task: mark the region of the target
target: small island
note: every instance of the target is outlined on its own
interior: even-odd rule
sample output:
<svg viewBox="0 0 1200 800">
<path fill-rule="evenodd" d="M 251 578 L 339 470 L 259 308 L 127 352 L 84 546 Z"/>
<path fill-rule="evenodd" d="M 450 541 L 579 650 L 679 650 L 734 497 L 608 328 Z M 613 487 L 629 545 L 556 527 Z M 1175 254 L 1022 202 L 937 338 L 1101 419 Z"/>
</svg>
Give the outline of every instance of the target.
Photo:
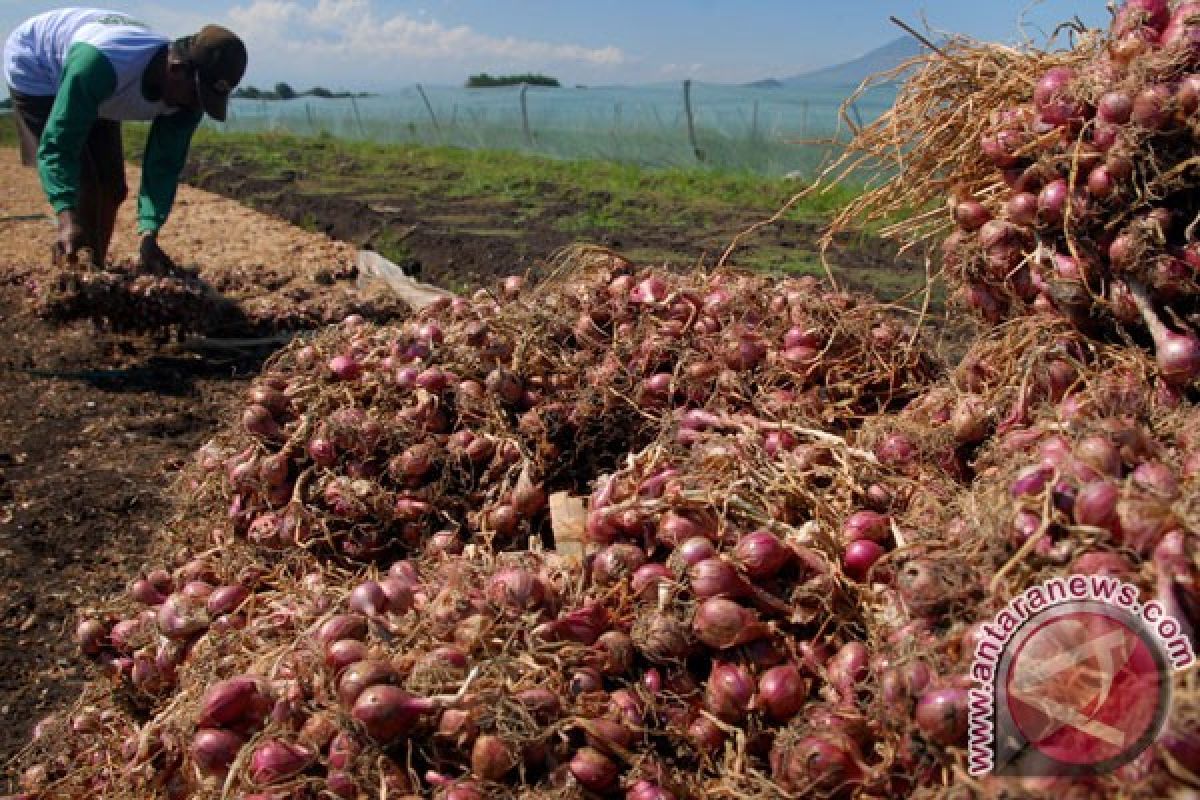
<svg viewBox="0 0 1200 800">
<path fill-rule="evenodd" d="M 289 84 L 281 82 L 276 84 L 273 90 L 266 90 L 251 86 L 236 89 L 233 94 L 233 98 L 257 100 L 288 100 L 303 97 L 315 97 L 328 99 L 362 97 L 369 97 L 371 93 L 361 92 L 335 92 L 323 87 L 314 87 L 306 91 L 298 92 L 292 88 Z"/>
<path fill-rule="evenodd" d="M 557 88 L 561 85 L 557 79 L 539 74 L 526 74 L 499 76 L 491 76 L 487 72 L 469 76 L 465 84 L 465 88 L 487 88 L 520 85 L 524 84 Z"/>
</svg>

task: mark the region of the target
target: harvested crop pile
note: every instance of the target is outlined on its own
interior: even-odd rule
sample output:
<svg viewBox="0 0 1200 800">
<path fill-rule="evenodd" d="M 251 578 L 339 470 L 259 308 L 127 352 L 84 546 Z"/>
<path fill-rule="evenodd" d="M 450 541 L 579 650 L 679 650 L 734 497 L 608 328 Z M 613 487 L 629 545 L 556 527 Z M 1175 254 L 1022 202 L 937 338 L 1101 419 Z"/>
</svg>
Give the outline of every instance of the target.
<svg viewBox="0 0 1200 800">
<path fill-rule="evenodd" d="M 38 315 L 53 321 L 91 320 L 98 329 L 122 333 L 133 332 L 183 336 L 189 334 L 263 336 L 284 332 L 315 329 L 338 322 L 350 314 L 381 322 L 405 317 L 409 310 L 407 303 L 385 290 L 358 292 L 319 292 L 294 287 L 240 306 L 203 280 L 198 270 L 175 268 L 164 274 L 145 274 L 129 263 L 107 265 L 105 270 L 60 271 L 47 285 L 31 284 Z"/>
<path fill-rule="evenodd" d="M 198 280 L 197 274 L 180 271 L 173 275 L 138 274 L 135 270 L 119 270 L 115 268 L 103 271 L 63 271 L 55 283 L 42 289 L 38 301 L 38 316 L 54 320 L 91 319 L 98 328 L 120 332 L 135 331 L 168 332 L 202 331 L 208 322 L 220 313 L 225 302 Z"/>
<path fill-rule="evenodd" d="M 608 251 L 582 249 L 573 256 L 584 265 L 529 291 L 513 278 L 496 295 L 483 291 L 472 301 L 447 299 L 397 328 L 374 327 L 354 318 L 278 355 L 241 411 L 242 431 L 221 437 L 201 455 L 204 473 L 195 477 L 202 502 L 228 504 L 236 531 L 266 546 L 292 547 L 298 536 L 351 557 L 370 557 L 420 546 L 431 534 L 447 529 L 465 542 L 481 538 L 499 547 L 524 546 L 530 536 L 547 537 L 546 495 L 555 491 L 588 492 L 594 477 L 661 436 L 671 417 L 686 408 L 746 416 L 764 439 L 791 439 L 783 426 L 797 423 L 844 431 L 863 416 L 903 404 L 934 375 L 934 364 L 907 342 L 914 336 L 894 314 L 861 297 L 821 289 L 812 281 L 771 282 L 764 278 L 727 273 L 683 279 L 640 270 Z"/>
<path fill-rule="evenodd" d="M 1107 771 L 1063 777 L 1032 766 L 1010 778 L 968 774 L 971 689 L 993 689 L 977 670 L 999 614 L 1051 579 L 1118 580 L 1178 623 L 1160 638 L 1171 657 L 1194 654 L 1194 627 L 1200 623 L 1200 413 L 1195 372 L 1176 366 L 1153 320 L 1195 298 L 1106 265 L 1078 278 L 1128 285 L 1150 329 L 1104 316 L 1109 292 L 1097 292 L 1083 314 L 1050 291 L 1007 300 L 955 367 L 936 364 L 921 333 L 900 310 L 805 279 L 770 279 L 726 270 L 682 276 L 640 267 L 605 249 L 581 247 L 565 253 L 547 281 L 531 287 L 512 277 L 490 291 L 437 303 L 398 326 L 377 326 L 353 316 L 283 350 L 177 484 L 184 512 L 166 535 L 182 549 L 173 564 L 151 567 L 126 593 L 83 610 L 75 636 L 100 673 L 76 706 L 40 724 L 23 762 L 23 797 L 226 797 L 244 800 L 377 797 L 650 798 L 1186 796 L 1200 788 L 1200 725 L 1195 671 L 1155 673 L 1174 694 L 1160 721 L 1138 717 L 1146 747 Z M 1178 52 L 1168 31 L 1190 19 L 1180 6 L 1155 38 L 1146 32 L 1159 3 L 1137 0 L 1107 35 L 1088 33 L 1070 54 L 1027 54 L 954 42 L 908 82 L 929 103 L 892 112 L 892 121 L 943 113 L 928 129 L 936 142 L 992 69 L 1006 78 L 986 108 L 1018 105 L 1022 76 L 1110 57 L 1133 31 L 1145 45 L 1125 61 Z M 969 142 L 995 124 L 981 121 L 941 164 L 947 180 L 917 187 L 903 171 L 861 207 L 913 207 L 967 185 L 975 198 L 901 224 L 897 230 L 946 232 L 953 212 L 962 243 L 981 209 L 998 219 L 1003 182 Z M 1130 723 L 1150 690 L 1123 682 L 1127 702 L 1098 706 L 1079 728 L 1024 710 L 1043 738 L 1063 733 L 1075 756 L 1111 752 L 1112 741 L 1072 733 Z M 1072 212 L 1034 223 L 1019 264 L 1051 285 L 1030 256 L 1046 247 L 1075 263 Z M 1051 703 L 1083 713 L 1099 693 L 1091 666 L 1042 685 Z M 971 290 L 1001 291 L 1011 278 L 988 283 L 950 258 L 949 277 Z M 1144 169 L 1175 151 L 1163 132 L 1133 158 Z M 1037 136 L 1052 163 L 1075 114 Z M 1028 638 L 1043 666 L 1079 643 Z M 917 141 L 911 152 L 926 169 L 936 151 Z M 1171 201 L 1189 208 L 1185 169 Z M 883 128 L 867 128 L 855 142 L 868 151 Z M 1168 333 L 1187 338 L 1188 320 L 1175 313 Z"/>
<path fill-rule="evenodd" d="M 1190 1 L 1138 0 L 1123 5 L 1108 31 L 1078 32 L 1078 42 L 1069 51 L 1028 51 L 954 38 L 924 59 L 890 112 L 861 132 L 848 159 L 850 167 L 882 162 L 898 167 L 899 177 L 861 198 L 834 226 L 834 230 L 863 215 L 879 217 L 915 210 L 885 232 L 907 244 L 941 242 L 946 280 L 965 304 L 990 323 L 1033 313 L 1061 316 L 1092 336 L 1112 340 L 1128 337 L 1153 349 L 1161 376 L 1177 385 L 1189 385 L 1200 376 L 1200 341 L 1196 331 L 1200 297 L 1196 144 L 1200 139 L 1200 7 Z"/>
<path fill-rule="evenodd" d="M 203 449 L 179 485 L 191 504 L 173 536 L 193 541 L 174 567 L 151 568 L 120 597 L 91 608 L 76 635 L 104 671 L 74 709 L 39 726 L 22 780 L 31 797 L 125 796 L 282 798 L 327 796 L 574 797 L 896 796 L 960 785 L 972 646 L 980 623 L 1024 587 L 1065 570 L 1119 575 L 1163 600 L 1183 620 L 1197 621 L 1192 546 L 1199 441 L 1178 433 L 1197 412 L 1183 398 L 1146 391 L 1152 365 L 1139 351 L 1091 342 L 1060 319 L 995 329 L 947 376 L 903 345 L 914 335 L 880 306 L 811 284 L 722 273 L 684 278 L 639 269 L 609 251 L 581 248 L 564 258 L 560 277 L 530 289 L 514 280 L 470 300 L 450 301 L 392 329 L 352 319 L 282 351 L 247 398 L 235 425 Z M 1195 729 L 1178 718 L 1161 746 L 1095 787 L 1158 796 L 1181 783 Z M 587 558 L 562 553 L 546 497 L 560 491 L 590 496 L 581 529 Z"/>
<path fill-rule="evenodd" d="M 109 261 L 103 271 L 71 275 L 50 264 L 55 229 L 41 215 L 46 210 L 36 171 L 20 167 L 14 150 L 0 150 L 0 172 L 5 178 L 6 232 L 12 264 L 9 279 L 27 288 L 30 306 L 51 321 L 94 320 L 101 329 L 169 335 L 178 332 L 225 338 L 265 337 L 332 324 L 353 313 L 380 323 L 405 318 L 410 309 L 393 294 L 359 286 L 354 245 L 305 231 L 226 199 L 184 185 L 179 187 L 176 212 L 161 233 L 162 248 L 176 260 L 177 268 L 162 276 L 136 276 L 132 257 L 137 251 L 135 203 L 122 204 Z M 127 182 L 136 186 L 140 177 L 136 167 L 128 166 Z"/>
</svg>

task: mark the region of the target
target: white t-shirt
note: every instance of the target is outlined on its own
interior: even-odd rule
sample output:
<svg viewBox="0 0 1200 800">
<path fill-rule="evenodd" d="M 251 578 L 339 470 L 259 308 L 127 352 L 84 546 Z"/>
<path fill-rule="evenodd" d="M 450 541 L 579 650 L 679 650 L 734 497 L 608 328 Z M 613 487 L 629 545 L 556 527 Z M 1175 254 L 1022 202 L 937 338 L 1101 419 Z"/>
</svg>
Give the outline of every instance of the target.
<svg viewBox="0 0 1200 800">
<path fill-rule="evenodd" d="M 26 21 L 11 33 L 5 45 L 3 63 L 4 75 L 9 87 L 19 93 L 32 96 L 54 96 L 58 91 L 68 53 L 75 44 L 82 43 L 94 47 L 110 62 L 116 74 L 116 90 L 99 105 L 99 117 L 112 120 L 147 120 L 176 110 L 164 103 L 147 101 L 142 92 L 143 73 L 152 58 L 171 41 L 121 12 L 83 8 L 66 8 L 40 14 Z"/>
</svg>

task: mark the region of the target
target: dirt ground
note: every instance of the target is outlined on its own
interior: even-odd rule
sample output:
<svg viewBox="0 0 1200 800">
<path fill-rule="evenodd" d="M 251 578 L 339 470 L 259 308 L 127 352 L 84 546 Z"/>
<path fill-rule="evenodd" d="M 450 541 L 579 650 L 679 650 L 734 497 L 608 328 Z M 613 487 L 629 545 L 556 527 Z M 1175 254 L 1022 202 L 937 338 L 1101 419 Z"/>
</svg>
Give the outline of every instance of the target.
<svg viewBox="0 0 1200 800">
<path fill-rule="evenodd" d="M 75 609 L 82 603 L 121 590 L 155 549 L 154 536 L 170 510 L 166 492 L 172 467 L 190 456 L 230 416 L 228 408 L 271 350 L 264 347 L 197 351 L 174 343 L 98 331 L 88 320 L 55 325 L 34 315 L 34 298 L 51 275 L 48 258 L 55 233 L 34 171 L 21 168 L 13 150 L 0 149 L 0 654 L 0 772 L 27 739 L 30 726 L 47 711 L 71 698 L 88 670 L 72 645 Z M 244 325 L 209 331 L 210 335 L 253 336 L 272 320 L 296 322 L 286 311 L 300 307 L 343 316 L 361 300 L 352 283 L 354 247 L 292 226 L 221 197 L 185 186 L 180 189 L 176 211 L 162 237 L 163 248 L 229 300 Z M 136 245 L 131 201 L 123 208 L 112 256 L 129 257 Z M 130 169 L 130 186 L 137 186 L 137 171 Z"/>
<path fill-rule="evenodd" d="M 297 170 L 267 176 L 252 163 L 200 148 L 191 158 L 183 176 L 194 185 L 362 247 L 393 251 L 389 256 L 424 281 L 461 291 L 494 284 L 498 277 L 529 272 L 535 278 L 551 253 L 578 240 L 609 246 L 631 258 L 686 270 L 696 263 L 713 264 L 737 234 L 762 221 L 763 213 L 735 208 L 707 208 L 697 216 L 696 209 L 663 205 L 647 210 L 645 222 L 610 230 L 598 226 L 565 232 L 559 222 L 569 217 L 603 216 L 607 192 L 547 182 L 538 185 L 538 202 L 522 204 L 494 196 L 448 196 L 449 174 L 431 182 L 420 166 L 396 162 L 383 178 L 366 179 L 352 159 L 344 165 L 346 186 L 371 188 L 371 198 L 356 193 L 359 189 L 323 183 L 319 171 L 304 172 L 304 152 L 292 153 Z M 850 288 L 893 296 L 923 282 L 924 266 L 914 257 L 897 258 L 895 245 L 873 236 L 845 236 L 835 243 L 830 256 L 840 280 Z M 821 231 L 818 221 L 786 218 L 750 237 L 731 263 L 738 265 L 755 248 L 813 257 Z M 443 188 L 423 191 L 418 188 L 428 183 Z M 704 224 L 680 223 L 700 216 Z"/>
<path fill-rule="evenodd" d="M 35 314 L 35 300 L 53 275 L 48 263 L 54 229 L 34 173 L 19 166 L 14 150 L 0 148 L 0 417 L 0 781 L 38 718 L 72 698 L 89 670 L 71 642 L 77 607 L 121 589 L 164 548 L 158 536 L 171 511 L 169 492 L 172 471 L 233 416 L 230 408 L 271 351 L 269 347 L 215 350 L 98 330 L 91 322 L 52 323 Z M 530 225 L 517 236 L 471 236 L 437 223 L 455 210 L 426 204 L 374 210 L 350 197 L 304 197 L 279 184 L 263 186 L 236 172 L 205 170 L 204 185 L 227 196 L 181 186 L 176 209 L 161 238 L 164 249 L 240 311 L 234 318 L 214 321 L 208 336 L 236 337 L 314 325 L 365 308 L 386 318 L 395 309 L 355 290 L 354 249 L 385 230 L 412 230 L 405 243 L 424 280 L 460 289 L 538 266 L 570 238 L 548 225 Z M 895 267 L 876 243 L 840 260 L 868 272 Z M 131 201 L 123 207 L 112 257 L 129 258 L 135 245 Z M 650 227 L 604 242 L 618 249 L 663 246 L 661 235 Z M 772 234 L 810 246 L 816 229 L 792 227 Z M 129 185 L 137 186 L 137 171 L 130 168 Z M 284 221 L 303 222 L 309 232 Z"/>
</svg>

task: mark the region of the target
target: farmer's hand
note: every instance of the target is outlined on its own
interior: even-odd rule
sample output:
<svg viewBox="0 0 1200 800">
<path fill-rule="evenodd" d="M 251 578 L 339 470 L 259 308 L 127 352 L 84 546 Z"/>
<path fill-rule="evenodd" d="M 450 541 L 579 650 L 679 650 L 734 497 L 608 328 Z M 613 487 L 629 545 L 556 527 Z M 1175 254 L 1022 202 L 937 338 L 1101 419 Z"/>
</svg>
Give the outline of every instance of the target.
<svg viewBox="0 0 1200 800">
<path fill-rule="evenodd" d="M 85 233 L 77 218 L 74 209 L 65 209 L 58 213 L 57 225 L 56 257 L 64 260 L 66 264 L 74 265 L 78 263 L 79 253 L 86 243 Z"/>
<path fill-rule="evenodd" d="M 162 274 L 174 269 L 174 262 L 158 245 L 156 235 L 152 233 L 146 233 L 142 235 L 139 248 L 138 265 L 142 271 L 157 274 Z"/>
</svg>

